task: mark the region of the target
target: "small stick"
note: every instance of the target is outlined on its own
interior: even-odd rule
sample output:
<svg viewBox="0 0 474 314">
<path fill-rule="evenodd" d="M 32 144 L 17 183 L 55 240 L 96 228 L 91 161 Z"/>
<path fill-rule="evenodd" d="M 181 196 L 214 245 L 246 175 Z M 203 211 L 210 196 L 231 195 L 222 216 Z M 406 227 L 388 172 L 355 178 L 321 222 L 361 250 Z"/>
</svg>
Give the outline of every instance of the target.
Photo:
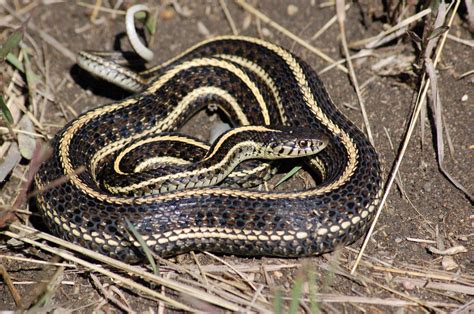
<svg viewBox="0 0 474 314">
<path fill-rule="evenodd" d="M 257 291 L 257 289 L 255 285 L 241 272 L 231 265 L 222 259 L 209 252 L 203 251 L 203 253 L 217 260 L 227 266 L 231 269 L 239 276 L 255 291 Z"/>
<path fill-rule="evenodd" d="M 16 288 L 13 283 L 7 271 L 1 263 L 0 265 L 0 276 L 1 276 L 8 287 L 12 295 L 16 305 L 20 306 L 22 302 L 22 300 L 21 296 Z"/>
<path fill-rule="evenodd" d="M 351 79 L 355 89 L 359 103 L 365 126 L 367 131 L 367 135 L 371 144 L 374 146 L 374 140 L 372 134 L 370 125 L 367 114 L 365 109 L 365 105 L 362 97 L 357 78 L 355 74 L 353 66 L 350 57 L 350 53 L 348 48 L 347 43 L 345 32 L 344 20 L 345 20 L 344 0 L 337 0 L 336 5 L 337 17 L 339 25 L 341 36 L 342 44 L 346 58 L 349 71 L 349 75 Z"/>
<path fill-rule="evenodd" d="M 232 31 L 233 35 L 239 35 L 239 33 L 236 26 L 234 21 L 226 4 L 225 0 L 219 0 L 220 5 L 224 13 L 227 20 Z"/>
<path fill-rule="evenodd" d="M 96 22 L 99 11 L 99 10 L 102 6 L 102 0 L 96 0 L 96 2 L 93 8 L 93 10 L 90 17 L 90 21 L 94 24 Z"/>
<path fill-rule="evenodd" d="M 316 32 L 310 39 L 310 41 L 314 41 L 316 39 L 326 31 L 331 26 L 337 21 L 337 15 L 334 15 L 331 19 Z M 343 9 L 347 11 L 351 6 L 351 3 L 348 3 Z"/>
<path fill-rule="evenodd" d="M 274 28 L 278 31 L 312 52 L 325 61 L 333 64 L 337 62 L 331 58 L 320 50 L 313 46 L 308 43 L 299 37 L 282 26 L 275 22 L 265 15 L 243 0 L 236 0 L 236 3 L 250 13 L 254 15 L 265 23 L 269 24 L 270 26 Z M 349 73 L 348 72 L 347 68 L 341 65 L 336 65 L 338 69 L 339 69 L 345 73 Z"/>
<path fill-rule="evenodd" d="M 416 104 L 409 122 L 408 130 L 404 139 L 402 145 L 399 155 L 396 160 L 395 164 L 388 180 L 381 200 L 378 206 L 374 219 L 355 262 L 351 270 L 351 275 L 355 272 L 362 257 L 362 255 L 374 230 L 383 207 L 386 201 L 404 156 L 420 113 L 421 106 L 426 97 L 429 85 L 429 77 L 423 83 L 420 88 Z M 433 62 L 433 66 L 435 69 L 438 62 L 445 43 L 448 32 L 445 32 L 442 37 L 436 51 L 435 58 Z M 451 26 L 457 11 L 460 4 L 460 0 L 457 0 L 454 9 L 453 8 L 447 27 Z"/>
</svg>

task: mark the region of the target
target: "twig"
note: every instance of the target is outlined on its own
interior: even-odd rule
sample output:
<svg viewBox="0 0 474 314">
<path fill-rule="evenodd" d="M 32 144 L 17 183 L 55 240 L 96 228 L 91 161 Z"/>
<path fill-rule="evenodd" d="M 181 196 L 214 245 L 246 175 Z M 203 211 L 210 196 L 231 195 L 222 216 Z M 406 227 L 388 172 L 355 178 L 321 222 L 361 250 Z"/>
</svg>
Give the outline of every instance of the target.
<svg viewBox="0 0 474 314">
<path fill-rule="evenodd" d="M 35 246 L 40 248 L 46 251 L 59 256 L 65 259 L 100 273 L 111 278 L 115 280 L 121 284 L 130 288 L 140 291 L 158 299 L 162 300 L 175 307 L 187 311 L 192 311 L 192 309 L 185 305 L 163 295 L 151 289 L 145 287 L 139 284 L 132 280 L 116 274 L 110 271 L 86 261 L 76 257 L 72 255 L 66 251 L 50 247 L 44 244 L 30 239 L 24 236 L 8 231 L 4 232 L 4 234 L 10 237 L 17 239 Z"/>
<path fill-rule="evenodd" d="M 428 8 L 404 20 L 392 27 L 384 31 L 373 37 L 368 38 L 354 42 L 349 44 L 349 48 L 353 48 L 364 45 L 369 45 L 365 48 L 374 48 L 379 40 L 394 32 L 407 26 L 413 22 L 431 13 L 431 9 Z"/>
<path fill-rule="evenodd" d="M 73 62 L 76 62 L 76 57 L 74 53 L 63 45 L 58 41 L 46 32 L 41 30 L 30 20 L 28 23 L 28 29 L 37 32 L 40 37 L 47 43 Z M 20 16 L 10 7 L 6 3 L 2 3 L 3 7 L 12 15 L 24 23 L 27 19 Z"/>
<path fill-rule="evenodd" d="M 0 275 L 10 291 L 17 306 L 21 306 L 22 300 L 21 296 L 16 288 L 13 283 L 7 271 L 1 263 L 0 266 Z"/>
<path fill-rule="evenodd" d="M 397 173 L 399 169 L 409 143 L 411 136 L 416 125 L 422 104 L 425 100 L 429 85 L 429 78 L 427 78 L 421 86 L 413 112 L 409 122 L 408 129 L 398 156 L 396 160 L 384 190 L 383 195 L 377 209 L 374 219 L 368 232 L 365 238 L 359 254 L 351 270 L 352 275 L 355 272 L 364 252 L 370 238 L 374 230 L 380 214 L 389 194 Z M 437 48 L 433 65 L 435 69 L 438 62 L 447 36 L 447 31 L 442 36 L 441 40 Z M 453 9 L 448 23 L 448 27 L 452 24 L 461 0 L 457 0 L 454 9 Z"/>
<path fill-rule="evenodd" d="M 125 15 L 126 13 L 126 11 L 122 10 L 112 9 L 104 7 L 95 7 L 97 6 L 92 4 L 79 1 L 78 0 L 77 5 L 93 9 L 97 8 L 98 11 L 112 14 L 117 15 Z"/>
<path fill-rule="evenodd" d="M 91 273 L 90 275 L 94 284 L 102 293 L 105 298 L 110 301 L 118 307 L 125 312 L 130 313 L 136 313 L 129 307 L 131 306 L 127 303 L 125 298 L 121 298 L 124 300 L 125 304 L 114 296 L 110 291 L 110 290 L 105 287 L 95 275 Z"/>
<path fill-rule="evenodd" d="M 144 272 L 136 267 L 131 266 L 127 264 L 77 245 L 71 243 L 53 236 L 26 226 L 20 225 L 11 225 L 10 228 L 23 231 L 34 235 L 80 253 L 86 256 L 93 258 L 98 261 L 102 262 L 131 274 L 141 277 L 149 281 L 160 285 L 164 285 L 172 289 L 201 299 L 207 302 L 218 305 L 232 311 L 241 311 L 240 307 L 225 300 L 192 287 L 183 285 L 178 282 L 160 277 L 148 272 Z M 41 248 L 54 253 L 63 252 L 44 245 Z M 74 261 L 79 260 L 79 264 L 84 261 L 73 256 Z M 19 237 L 18 235 L 10 233 L 7 235 L 14 237 Z M 89 263 L 87 267 L 97 268 L 96 266 Z M 167 298 L 175 303 L 177 303 L 174 300 Z M 163 297 L 161 294 L 159 298 Z"/>
<path fill-rule="evenodd" d="M 474 40 L 468 40 L 459 38 L 448 33 L 447 38 L 456 42 L 459 43 L 466 45 L 472 48 L 474 48 Z"/>
<path fill-rule="evenodd" d="M 254 291 L 257 291 L 257 289 L 255 285 L 242 273 L 234 267 L 222 259 L 208 252 L 204 251 L 205 254 L 217 260 L 222 263 L 228 267 L 244 280 Z"/>
<path fill-rule="evenodd" d="M 337 15 L 335 15 L 327 22 L 310 38 L 310 41 L 314 41 L 315 40 L 327 30 L 331 26 L 337 21 Z M 351 3 L 349 3 L 345 5 L 344 10 L 346 10 L 346 11 L 351 7 Z"/>
<path fill-rule="evenodd" d="M 207 276 L 205 272 L 202 268 L 200 263 L 198 259 L 193 251 L 191 251 L 191 254 L 198 268 L 200 273 L 201 273 L 202 277 L 203 284 L 206 286 L 209 286 L 209 282 L 207 278 Z"/>
<path fill-rule="evenodd" d="M 0 254 L 0 259 L 7 259 L 21 261 L 30 263 L 46 265 L 53 266 L 64 267 L 77 268 L 77 266 L 73 264 L 59 263 L 55 263 L 46 261 L 38 260 L 27 258 L 17 256 L 1 255 Z"/>
<path fill-rule="evenodd" d="M 225 0 L 219 0 L 220 5 L 224 13 L 227 20 L 232 31 L 233 35 L 238 35 L 239 33 L 236 26 L 234 21 L 226 4 Z"/>
<path fill-rule="evenodd" d="M 411 301 L 407 301 L 399 299 L 391 298 L 363 297 L 365 296 L 340 295 L 317 293 L 315 296 L 318 301 L 324 303 L 346 303 L 351 304 L 355 303 L 366 304 L 380 305 L 384 306 L 399 307 L 416 306 L 418 303 Z M 433 307 L 455 308 L 459 306 L 454 303 L 449 303 L 433 301 L 426 301 L 426 305 Z M 288 297 L 284 297 L 285 300 L 291 300 Z M 306 301 L 309 301 L 309 298 L 302 298 Z"/>
<path fill-rule="evenodd" d="M 368 138 L 371 144 L 374 146 L 374 140 L 372 134 L 370 124 L 367 115 L 364 102 L 362 97 L 357 78 L 355 74 L 353 66 L 350 57 L 350 53 L 347 44 L 344 22 L 345 19 L 344 0 L 336 0 L 336 4 L 337 16 L 338 21 L 341 35 L 341 39 L 349 70 L 349 75 L 351 79 L 355 89 L 359 103 L 364 122 L 366 129 Z"/>
<path fill-rule="evenodd" d="M 94 25 L 96 21 L 99 11 L 99 10 L 102 6 L 102 0 L 96 0 L 96 2 L 93 8 L 92 12 L 90 16 L 90 20 Z"/>
<path fill-rule="evenodd" d="M 269 24 L 272 27 L 283 34 L 299 44 L 312 52 L 318 56 L 322 59 L 329 63 L 335 64 L 337 62 L 331 58 L 320 50 L 313 46 L 308 43 L 302 39 L 279 24 L 275 22 L 265 15 L 243 0 L 236 0 L 236 3 L 250 13 L 254 15 L 265 23 Z M 349 73 L 348 72 L 347 68 L 343 66 L 338 64 L 336 67 L 345 73 Z"/>
</svg>

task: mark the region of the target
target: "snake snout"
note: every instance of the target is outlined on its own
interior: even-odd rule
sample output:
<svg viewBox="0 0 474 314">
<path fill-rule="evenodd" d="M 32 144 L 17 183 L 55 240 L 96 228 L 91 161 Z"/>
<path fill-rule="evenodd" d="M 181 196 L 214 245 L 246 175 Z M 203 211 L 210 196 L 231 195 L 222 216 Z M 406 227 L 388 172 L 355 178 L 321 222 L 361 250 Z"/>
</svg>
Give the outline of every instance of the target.
<svg viewBox="0 0 474 314">
<path fill-rule="evenodd" d="M 279 158 L 291 158 L 309 156 L 316 154 L 322 150 L 327 146 L 329 139 L 325 134 L 311 130 L 286 127 L 280 129 L 279 132 L 275 133 L 275 141 L 271 147 L 274 154 Z"/>
</svg>

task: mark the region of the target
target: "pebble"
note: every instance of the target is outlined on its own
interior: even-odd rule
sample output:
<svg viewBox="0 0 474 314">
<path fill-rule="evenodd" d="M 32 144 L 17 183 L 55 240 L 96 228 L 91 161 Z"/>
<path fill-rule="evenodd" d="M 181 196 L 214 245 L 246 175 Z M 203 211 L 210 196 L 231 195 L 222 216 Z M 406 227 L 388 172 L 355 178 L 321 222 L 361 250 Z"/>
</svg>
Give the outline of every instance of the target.
<svg viewBox="0 0 474 314">
<path fill-rule="evenodd" d="M 403 286 L 405 290 L 411 291 L 411 290 L 415 289 L 416 286 L 415 285 L 413 282 L 405 280 L 405 281 L 402 282 L 402 286 Z"/>
<path fill-rule="evenodd" d="M 203 35 L 207 37 L 210 36 L 210 32 L 208 28 L 200 21 L 197 24 L 198 32 Z"/>
<path fill-rule="evenodd" d="M 426 182 L 423 186 L 423 190 L 428 193 L 431 192 L 432 188 L 432 183 L 430 182 Z"/>
<path fill-rule="evenodd" d="M 288 4 L 287 10 L 287 14 L 290 16 L 294 16 L 298 11 L 298 7 L 296 5 L 290 4 L 289 6 Z"/>
<path fill-rule="evenodd" d="M 273 33 L 267 28 L 262 28 L 261 32 L 264 37 L 273 37 Z"/>
<path fill-rule="evenodd" d="M 459 266 L 455 261 L 453 257 L 451 256 L 444 256 L 441 263 L 444 270 L 449 271 L 457 269 Z"/>
</svg>

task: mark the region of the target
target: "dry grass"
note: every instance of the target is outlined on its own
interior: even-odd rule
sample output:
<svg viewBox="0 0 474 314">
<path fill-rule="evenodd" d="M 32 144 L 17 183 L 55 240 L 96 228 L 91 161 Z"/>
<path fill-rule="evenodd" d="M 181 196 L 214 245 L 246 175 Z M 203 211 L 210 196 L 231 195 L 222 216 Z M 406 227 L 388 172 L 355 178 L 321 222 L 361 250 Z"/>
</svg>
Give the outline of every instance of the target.
<svg viewBox="0 0 474 314">
<path fill-rule="evenodd" d="M 472 201 L 469 191 L 448 173 L 444 164 L 444 140 L 449 134 L 440 102 L 442 92 L 439 88 L 439 73 L 435 71 L 440 62 L 447 39 L 472 49 L 473 42 L 447 32 L 446 26 L 452 26 L 456 21 L 460 1 L 415 12 L 412 7 L 399 7 L 396 23 L 372 36 L 348 43 L 348 21 L 345 16 L 357 8 L 340 1 L 320 9 L 331 13 L 322 29 L 306 38 L 283 26 L 284 22 L 273 19 L 251 1 L 215 1 L 223 20 L 233 34 L 245 34 L 254 25 L 260 34 L 271 34 L 266 25 L 278 32 L 278 38 L 291 40 L 330 65 L 320 73 L 338 69 L 338 75 L 348 75 L 361 106 L 347 106 L 361 112 L 366 129 L 377 148 L 383 145 L 376 133 L 370 113 L 364 106 L 365 84 L 370 85 L 371 81 L 359 85 L 361 71 L 356 62 L 374 56 L 393 66 L 402 58 L 384 58 L 384 49 L 396 51 L 397 45 L 410 46 L 403 38 L 418 24 L 426 30 L 415 42 L 419 49 L 411 51 L 419 62 L 414 91 L 416 95 L 401 143 L 394 147 L 388 130 L 384 129 L 397 156 L 393 160 L 385 161 L 390 171 L 377 216 L 361 249 L 345 248 L 319 258 L 294 259 L 247 259 L 218 256 L 205 252 L 167 260 L 155 257 L 158 269 L 155 273 L 147 266 L 130 266 L 32 228 L 29 222 L 28 191 L 33 175 L 46 154 L 40 151 L 38 142 L 51 138 L 55 130 L 77 115 L 76 109 L 55 98 L 61 87 L 72 82 L 67 79 L 56 85 L 46 47 L 56 50 L 66 60 L 75 60 L 75 56 L 66 43 L 55 38 L 48 29 L 43 29 L 27 18 L 37 7 L 52 5 L 46 1 L 31 1 L 26 6 L 15 0 L 12 4 L 0 0 L 0 27 L 0 42 L 4 43 L 10 35 L 21 36 L 5 54 L 7 62 L 0 63 L 4 74 L 0 83 L 4 117 L 0 122 L 0 176 L 3 180 L 0 201 L 0 223 L 2 230 L 0 273 L 4 281 L 0 283 L 5 309 L 56 310 L 146 312 L 161 312 L 168 310 L 216 312 L 224 310 L 235 312 L 290 313 L 300 312 L 383 311 L 404 308 L 414 312 L 467 312 L 473 308 L 474 276 L 460 266 L 453 257 L 466 252 L 465 246 L 453 244 L 452 236 L 448 241 L 408 198 L 409 188 L 399 170 L 420 114 L 433 114 L 434 130 L 439 167 L 450 181 Z M 429 239 L 411 239 L 404 234 L 405 242 L 431 246 L 432 261 L 407 262 L 367 253 L 365 247 L 385 245 L 374 239 L 373 232 L 383 234 L 383 228 L 376 229 L 379 216 L 396 178 L 399 188 L 422 219 L 422 225 L 434 236 Z M 73 6 L 85 15 L 85 30 L 123 13 L 122 8 L 109 6 L 108 1 L 78 2 Z M 339 35 L 334 41 L 342 44 L 344 58 L 338 61 L 314 45 L 338 21 Z M 171 0 L 158 7 L 162 22 L 175 14 L 184 19 L 190 18 L 192 3 Z M 77 295 L 66 302 L 59 301 L 66 292 Z M 423 110 L 429 91 L 432 111 Z M 472 75 L 472 69 L 467 69 L 459 78 Z M 369 4 L 359 10 L 374 10 Z M 220 32 L 211 28 L 208 35 Z M 47 115 L 53 110 L 60 115 Z"/>
</svg>

